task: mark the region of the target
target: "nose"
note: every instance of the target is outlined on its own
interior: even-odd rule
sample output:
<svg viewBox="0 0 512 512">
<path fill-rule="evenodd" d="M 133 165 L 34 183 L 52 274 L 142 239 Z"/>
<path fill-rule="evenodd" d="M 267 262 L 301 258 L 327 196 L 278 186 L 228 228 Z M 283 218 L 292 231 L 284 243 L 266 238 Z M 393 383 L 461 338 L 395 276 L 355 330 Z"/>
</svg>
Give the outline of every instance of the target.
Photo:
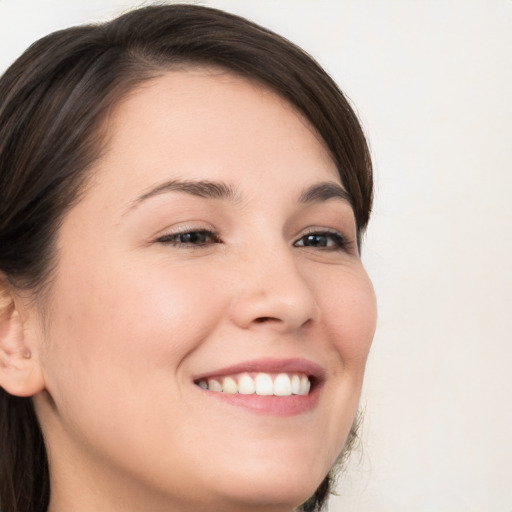
<svg viewBox="0 0 512 512">
<path fill-rule="evenodd" d="M 293 255 L 293 249 L 283 243 L 283 247 L 272 251 L 261 249 L 253 251 L 244 261 L 240 272 L 235 294 L 231 306 L 231 316 L 234 323 L 245 329 L 263 325 L 280 332 L 291 332 L 313 322 L 319 314 L 319 310 L 311 284 L 302 274 Z"/>
</svg>

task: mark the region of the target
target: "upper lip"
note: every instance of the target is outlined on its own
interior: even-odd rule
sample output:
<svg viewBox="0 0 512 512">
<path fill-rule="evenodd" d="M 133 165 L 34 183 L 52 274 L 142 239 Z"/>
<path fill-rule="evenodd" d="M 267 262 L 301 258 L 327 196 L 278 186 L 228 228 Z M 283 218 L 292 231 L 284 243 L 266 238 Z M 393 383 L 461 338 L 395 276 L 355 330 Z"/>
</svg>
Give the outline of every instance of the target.
<svg viewBox="0 0 512 512">
<path fill-rule="evenodd" d="M 319 364 L 309 360 L 301 358 L 287 358 L 283 359 L 277 358 L 260 358 L 262 359 L 251 360 L 238 363 L 194 376 L 193 380 L 196 381 L 223 376 L 254 372 L 273 373 L 303 373 L 316 380 L 323 380 L 325 371 Z"/>
</svg>

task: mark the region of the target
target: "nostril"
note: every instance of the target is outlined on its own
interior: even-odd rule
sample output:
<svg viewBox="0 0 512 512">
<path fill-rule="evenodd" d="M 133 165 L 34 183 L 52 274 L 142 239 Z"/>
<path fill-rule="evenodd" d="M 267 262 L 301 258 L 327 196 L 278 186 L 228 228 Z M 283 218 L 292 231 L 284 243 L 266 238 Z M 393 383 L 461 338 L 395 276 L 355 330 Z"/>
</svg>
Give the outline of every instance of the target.
<svg viewBox="0 0 512 512">
<path fill-rule="evenodd" d="M 256 324 L 257 323 L 262 323 L 272 321 L 278 319 L 271 317 L 259 317 L 255 319 Z"/>
</svg>

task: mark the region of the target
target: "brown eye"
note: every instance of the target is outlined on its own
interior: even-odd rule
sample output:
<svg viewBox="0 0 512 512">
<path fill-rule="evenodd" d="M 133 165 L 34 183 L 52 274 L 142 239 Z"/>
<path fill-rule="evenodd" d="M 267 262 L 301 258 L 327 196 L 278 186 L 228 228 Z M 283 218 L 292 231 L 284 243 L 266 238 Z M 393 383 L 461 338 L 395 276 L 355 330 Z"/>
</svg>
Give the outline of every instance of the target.
<svg viewBox="0 0 512 512">
<path fill-rule="evenodd" d="M 157 239 L 157 242 L 165 244 L 178 245 L 184 245 L 201 246 L 220 242 L 220 240 L 215 233 L 207 230 L 196 230 L 192 231 L 182 232 L 165 235 Z"/>
</svg>

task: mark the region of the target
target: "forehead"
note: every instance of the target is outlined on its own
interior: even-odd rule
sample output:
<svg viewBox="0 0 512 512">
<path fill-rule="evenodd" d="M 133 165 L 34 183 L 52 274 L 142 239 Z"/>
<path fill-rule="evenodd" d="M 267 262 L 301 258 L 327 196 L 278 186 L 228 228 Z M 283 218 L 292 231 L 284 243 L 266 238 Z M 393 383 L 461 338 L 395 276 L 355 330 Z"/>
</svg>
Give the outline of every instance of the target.
<svg viewBox="0 0 512 512">
<path fill-rule="evenodd" d="M 223 180 L 238 186 L 272 183 L 276 186 L 290 185 L 290 180 L 301 188 L 309 182 L 328 179 L 339 181 L 339 175 L 323 141 L 305 118 L 291 105 L 272 91 L 257 83 L 218 69 L 194 68 L 168 72 L 145 83 L 130 93 L 116 106 L 107 123 L 107 142 L 106 151 L 98 163 L 96 174 L 100 180 L 114 180 L 119 193 L 125 185 L 137 186 L 141 189 L 167 179 L 200 179 Z"/>
</svg>

